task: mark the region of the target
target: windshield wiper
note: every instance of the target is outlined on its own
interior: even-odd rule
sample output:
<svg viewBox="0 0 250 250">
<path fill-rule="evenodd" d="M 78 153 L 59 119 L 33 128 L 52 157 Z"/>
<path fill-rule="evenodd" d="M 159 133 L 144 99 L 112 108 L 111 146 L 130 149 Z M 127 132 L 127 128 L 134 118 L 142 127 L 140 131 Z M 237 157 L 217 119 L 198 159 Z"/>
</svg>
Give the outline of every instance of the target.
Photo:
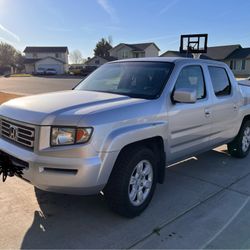
<svg viewBox="0 0 250 250">
<path fill-rule="evenodd" d="M 125 96 L 133 98 L 144 98 L 142 96 L 138 94 L 128 93 L 115 92 L 111 91 L 95 91 L 98 92 L 107 93 L 119 95 Z"/>
<path fill-rule="evenodd" d="M 117 92 L 109 91 L 93 90 L 84 90 L 84 89 L 81 91 L 90 91 L 104 93 L 114 94 L 118 95 L 125 96 L 132 98 L 145 99 L 153 99 L 155 98 L 145 95 L 141 94 L 129 93 L 125 93 Z"/>
<path fill-rule="evenodd" d="M 132 93 L 124 93 L 118 92 L 106 91 L 104 92 L 109 93 L 125 96 L 127 96 L 131 98 L 148 99 L 147 98 L 145 95 Z"/>
</svg>

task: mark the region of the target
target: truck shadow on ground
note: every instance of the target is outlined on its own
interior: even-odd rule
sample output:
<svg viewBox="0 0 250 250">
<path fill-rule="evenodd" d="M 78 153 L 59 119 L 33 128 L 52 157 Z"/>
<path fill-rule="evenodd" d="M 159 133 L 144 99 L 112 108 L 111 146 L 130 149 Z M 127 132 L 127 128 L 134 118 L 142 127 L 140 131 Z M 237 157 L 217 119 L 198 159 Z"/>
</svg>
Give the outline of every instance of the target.
<svg viewBox="0 0 250 250">
<path fill-rule="evenodd" d="M 123 218 L 111 212 L 108 208 L 103 195 L 84 197 L 49 193 L 35 189 L 35 193 L 40 207 L 40 211 L 35 211 L 33 223 L 24 237 L 21 248 L 23 249 L 74 248 L 127 248 L 156 230 L 161 225 L 172 220 L 181 214 L 187 211 L 196 204 L 223 189 L 217 186 L 229 183 L 235 181 L 229 176 L 239 172 L 239 162 L 232 158 L 225 153 L 215 151 L 211 151 L 189 160 L 178 164 L 166 170 L 166 182 L 162 185 L 158 185 L 155 195 L 148 209 L 140 216 L 132 220 Z M 250 171 L 243 167 L 240 174 L 245 174 Z M 207 177 L 210 182 L 205 182 Z M 191 177 L 186 176 L 188 172 Z M 213 181 L 216 185 L 211 184 Z M 177 236 L 179 232 L 175 232 Z"/>
</svg>

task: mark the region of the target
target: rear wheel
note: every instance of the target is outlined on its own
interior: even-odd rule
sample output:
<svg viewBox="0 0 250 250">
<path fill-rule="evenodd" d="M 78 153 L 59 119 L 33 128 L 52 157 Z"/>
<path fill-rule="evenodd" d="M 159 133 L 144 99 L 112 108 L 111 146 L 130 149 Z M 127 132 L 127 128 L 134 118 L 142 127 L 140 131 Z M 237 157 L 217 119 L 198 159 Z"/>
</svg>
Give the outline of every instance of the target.
<svg viewBox="0 0 250 250">
<path fill-rule="evenodd" d="M 151 150 L 147 148 L 139 148 L 137 147 L 133 149 L 131 148 L 123 152 L 119 157 L 104 192 L 109 205 L 112 210 L 123 216 L 132 218 L 142 213 L 151 201 L 155 189 L 157 173 L 156 162 L 155 156 Z"/>
<path fill-rule="evenodd" d="M 234 141 L 228 144 L 228 152 L 233 156 L 239 158 L 243 158 L 247 156 L 250 150 L 250 121 L 245 121 L 247 122 L 244 122 L 237 136 L 234 140 Z"/>
</svg>

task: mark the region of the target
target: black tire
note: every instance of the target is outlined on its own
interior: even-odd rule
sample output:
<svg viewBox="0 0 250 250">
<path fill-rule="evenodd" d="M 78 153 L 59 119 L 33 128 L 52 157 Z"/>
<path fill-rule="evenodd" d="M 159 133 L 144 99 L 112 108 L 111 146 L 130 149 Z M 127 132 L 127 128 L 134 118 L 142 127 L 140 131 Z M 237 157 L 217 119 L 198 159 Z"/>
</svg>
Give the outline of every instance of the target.
<svg viewBox="0 0 250 250">
<path fill-rule="evenodd" d="M 228 152 L 229 152 L 231 156 L 238 158 L 244 158 L 249 154 L 250 148 L 250 143 L 247 149 L 243 150 L 243 140 L 245 132 L 248 129 L 250 129 L 250 121 L 245 121 L 242 125 L 240 130 L 238 134 L 234 140 L 226 146 L 228 146 Z"/>
<path fill-rule="evenodd" d="M 109 206 L 112 210 L 120 215 L 128 218 L 132 218 L 137 216 L 141 214 L 146 208 L 149 204 L 153 196 L 155 189 L 157 181 L 157 170 L 156 159 L 153 152 L 149 149 L 145 147 L 130 147 L 121 153 L 118 158 L 110 177 L 107 185 L 104 191 L 104 194 Z M 129 194 L 129 187 L 132 174 L 133 174 L 138 163 L 139 163 L 145 160 L 150 163 L 153 171 L 152 170 L 153 175 L 151 188 L 147 196 L 141 205 L 136 206 L 130 201 Z"/>
</svg>

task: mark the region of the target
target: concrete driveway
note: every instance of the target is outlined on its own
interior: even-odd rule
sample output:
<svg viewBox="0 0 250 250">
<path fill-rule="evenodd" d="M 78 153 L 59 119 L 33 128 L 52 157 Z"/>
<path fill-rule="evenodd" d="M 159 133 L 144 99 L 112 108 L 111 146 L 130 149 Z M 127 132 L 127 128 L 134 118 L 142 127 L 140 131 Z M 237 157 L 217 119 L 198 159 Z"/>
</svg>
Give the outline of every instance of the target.
<svg viewBox="0 0 250 250">
<path fill-rule="evenodd" d="M 0 183 L 0 249 L 19 248 L 25 249 L 30 248 L 130 248 L 231 248 L 235 249 L 242 248 L 250 248 L 250 205 L 249 201 L 250 193 L 250 157 L 241 160 L 228 157 L 225 146 L 169 167 L 166 172 L 166 183 L 158 186 L 155 195 L 150 206 L 141 216 L 131 220 L 119 217 L 108 209 L 103 196 L 81 197 L 48 193 L 35 189 L 30 185 L 17 178 L 9 178 L 6 183 Z M 0 78 L 0 91 L 24 94 L 34 94 L 69 89 L 75 86 L 81 79 L 69 78 L 55 78 L 32 77 L 28 78 Z"/>
<path fill-rule="evenodd" d="M 19 94 L 36 94 L 48 92 L 58 91 L 72 89 L 78 82 L 82 80 L 82 78 L 76 77 L 64 76 L 60 77 L 58 76 L 56 77 L 9 77 L 11 78 L 0 77 L 0 92 L 5 92 Z"/>
<path fill-rule="evenodd" d="M 250 248 L 250 204 L 249 200 L 250 192 L 250 157 L 242 160 L 232 158 L 228 156 L 224 146 L 175 165 L 167 169 L 165 184 L 158 186 L 151 204 L 141 216 L 134 219 L 125 219 L 109 211 L 103 196 L 81 197 L 48 193 L 35 189 L 30 185 L 16 178 L 9 178 L 5 184 L 0 183 L 0 248 L 108 248 L 231 248 L 235 249 L 242 248 Z"/>
</svg>

